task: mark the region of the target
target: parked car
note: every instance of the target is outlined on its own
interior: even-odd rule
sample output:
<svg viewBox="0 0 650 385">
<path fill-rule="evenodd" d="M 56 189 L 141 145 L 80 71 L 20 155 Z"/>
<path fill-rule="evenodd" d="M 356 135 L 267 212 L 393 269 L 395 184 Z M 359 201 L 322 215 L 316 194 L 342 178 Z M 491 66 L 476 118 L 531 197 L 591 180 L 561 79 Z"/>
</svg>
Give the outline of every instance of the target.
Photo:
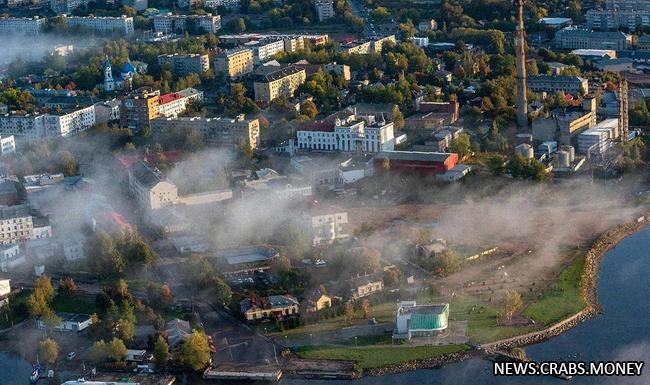
<svg viewBox="0 0 650 385">
<path fill-rule="evenodd" d="M 73 352 L 68 353 L 67 358 L 67 360 L 73 360 L 76 356 L 76 352 L 73 351 Z"/>
</svg>

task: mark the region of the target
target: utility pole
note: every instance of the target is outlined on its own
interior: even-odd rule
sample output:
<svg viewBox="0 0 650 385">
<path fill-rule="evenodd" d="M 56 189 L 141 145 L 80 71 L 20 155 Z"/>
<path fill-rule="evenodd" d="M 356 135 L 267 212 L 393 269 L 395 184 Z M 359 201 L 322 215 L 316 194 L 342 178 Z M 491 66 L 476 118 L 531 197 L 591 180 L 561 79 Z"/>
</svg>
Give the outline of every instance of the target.
<svg viewBox="0 0 650 385">
<path fill-rule="evenodd" d="M 626 79 L 623 77 L 619 85 L 619 125 L 621 132 L 621 141 L 625 144 L 628 140 L 629 129 L 628 114 L 628 84 Z"/>
<path fill-rule="evenodd" d="M 523 20 L 523 0 L 518 0 L 518 11 L 516 32 L 515 39 L 516 66 L 517 76 L 517 123 L 519 131 L 527 130 L 528 126 L 527 94 L 526 73 L 525 36 L 525 32 Z"/>
</svg>

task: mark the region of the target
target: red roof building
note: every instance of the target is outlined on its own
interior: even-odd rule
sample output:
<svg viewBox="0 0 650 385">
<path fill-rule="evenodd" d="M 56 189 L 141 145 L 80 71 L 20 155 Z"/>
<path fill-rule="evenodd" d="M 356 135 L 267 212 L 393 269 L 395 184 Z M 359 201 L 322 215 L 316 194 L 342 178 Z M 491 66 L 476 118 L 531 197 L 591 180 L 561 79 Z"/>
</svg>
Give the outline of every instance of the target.
<svg viewBox="0 0 650 385">
<path fill-rule="evenodd" d="M 384 151 L 373 158 L 373 166 L 376 176 L 388 172 L 411 172 L 419 174 L 423 176 L 431 176 L 444 173 L 450 170 L 457 165 L 459 160 L 458 154 L 454 153 L 422 152 L 410 151 Z"/>
</svg>

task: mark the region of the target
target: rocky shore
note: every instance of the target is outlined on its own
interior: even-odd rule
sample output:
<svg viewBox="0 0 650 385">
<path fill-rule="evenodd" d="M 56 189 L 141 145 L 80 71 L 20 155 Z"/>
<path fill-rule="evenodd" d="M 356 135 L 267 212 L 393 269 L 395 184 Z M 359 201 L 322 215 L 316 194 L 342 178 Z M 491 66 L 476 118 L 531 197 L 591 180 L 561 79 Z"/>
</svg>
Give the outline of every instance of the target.
<svg viewBox="0 0 650 385">
<path fill-rule="evenodd" d="M 420 360 L 406 361 L 399 364 L 378 368 L 368 369 L 362 374 L 369 376 L 380 376 L 405 372 L 421 369 L 429 369 L 443 366 L 450 363 L 462 361 L 469 358 L 474 355 L 472 352 L 458 352 L 428 359 Z"/>
</svg>

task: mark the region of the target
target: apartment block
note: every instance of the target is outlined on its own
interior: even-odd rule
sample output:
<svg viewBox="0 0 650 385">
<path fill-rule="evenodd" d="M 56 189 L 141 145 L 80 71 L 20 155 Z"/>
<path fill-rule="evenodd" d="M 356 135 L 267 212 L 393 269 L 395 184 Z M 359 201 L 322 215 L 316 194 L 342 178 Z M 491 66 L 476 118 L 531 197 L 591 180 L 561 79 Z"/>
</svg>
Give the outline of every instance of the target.
<svg viewBox="0 0 650 385">
<path fill-rule="evenodd" d="M 118 32 L 126 35 L 130 35 L 134 33 L 134 24 L 133 17 L 128 17 L 123 15 L 120 17 L 97 17 L 93 16 L 83 17 L 72 16 L 66 17 L 67 22 L 69 27 L 80 27 L 90 29 L 99 32 L 104 32 L 108 33 L 113 32 Z"/>
<path fill-rule="evenodd" d="M 603 10 L 589 9 L 586 14 L 588 28 L 600 30 L 615 30 L 624 28 L 630 31 L 634 31 L 645 28 L 650 27 L 650 11 L 644 10 L 643 11 L 623 10 L 613 9 L 615 10 Z"/>
<path fill-rule="evenodd" d="M 554 45 L 560 49 L 597 49 L 614 50 L 616 51 L 629 49 L 633 42 L 631 35 L 624 34 L 623 32 L 616 32 L 596 31 L 584 30 L 573 28 L 566 28 L 557 32 L 554 39 Z"/>
<path fill-rule="evenodd" d="M 170 64 L 174 73 L 180 76 L 185 76 L 192 73 L 196 73 L 200 74 L 209 70 L 209 56 L 206 54 L 202 55 L 198 54 L 187 54 L 185 55 L 177 54 L 158 55 L 158 63 L 162 66 L 166 64 Z"/>
<path fill-rule="evenodd" d="M 285 50 L 285 43 L 282 39 L 274 38 L 266 38 L 258 41 L 253 41 L 245 44 L 246 48 L 251 48 L 253 51 L 253 60 L 255 65 L 259 65 L 272 59 L 273 56 Z"/>
<path fill-rule="evenodd" d="M 161 15 L 155 16 L 153 21 L 155 32 L 162 32 L 167 33 L 179 31 L 185 31 L 187 27 L 187 21 L 190 20 L 194 21 L 199 28 L 203 29 L 206 33 L 209 32 L 216 33 L 221 27 L 221 16 L 209 14 L 203 15 Z"/>
<path fill-rule="evenodd" d="M 219 7 L 223 7 L 229 10 L 238 10 L 241 5 L 241 0 L 205 0 L 203 5 L 207 8 L 215 10 Z"/>
<path fill-rule="evenodd" d="M 158 102 L 158 115 L 166 117 L 175 117 L 185 112 L 189 104 L 193 102 L 203 102 L 203 92 L 192 88 L 187 88 L 180 91 L 172 93 L 161 95 Z"/>
<path fill-rule="evenodd" d="M 0 17 L 0 34 L 6 35 L 7 34 L 23 34 L 34 35 L 39 34 L 42 30 L 46 20 L 38 17 L 28 18 L 4 17 Z"/>
<path fill-rule="evenodd" d="M 253 84 L 255 97 L 255 101 L 267 102 L 269 103 L 277 97 L 282 96 L 292 97 L 294 93 L 300 85 L 304 83 L 306 79 L 306 71 L 302 68 L 290 65 L 260 76 Z"/>
<path fill-rule="evenodd" d="M 84 6 L 89 2 L 86 0 L 50 0 L 49 3 L 51 10 L 58 15 L 64 15 L 71 14 L 73 11 L 82 6 Z"/>
<path fill-rule="evenodd" d="M 147 88 L 142 88 L 121 97 L 120 116 L 120 123 L 122 127 L 127 127 L 132 129 L 136 132 L 149 127 L 151 120 L 159 116 L 159 107 L 160 91 Z"/>
<path fill-rule="evenodd" d="M 315 9 L 319 21 L 322 22 L 335 16 L 333 0 L 312 0 L 312 3 Z"/>
<path fill-rule="evenodd" d="M 227 146 L 237 148 L 241 145 L 246 145 L 253 149 L 258 147 L 260 143 L 260 126 L 259 119 L 246 119 L 243 114 L 233 119 L 222 117 L 209 118 L 193 117 L 165 118 L 160 118 L 152 120 L 152 130 L 154 139 L 158 137 L 164 132 L 173 129 L 180 130 L 192 128 L 197 130 L 203 137 L 206 143 L 222 146 Z"/>
<path fill-rule="evenodd" d="M 250 48 L 237 48 L 239 49 L 228 50 L 222 53 L 215 58 L 214 68 L 215 66 L 215 72 L 223 73 L 230 78 L 235 78 L 252 72 L 254 63 L 253 52 Z"/>
<path fill-rule="evenodd" d="M 14 136 L 30 139 L 37 139 L 63 137 L 71 136 L 91 128 L 95 123 L 95 110 L 93 105 L 79 109 L 69 110 L 58 113 L 36 114 L 7 114 L 0 117 L 0 134 L 4 136 L 16 135 Z"/>
</svg>

